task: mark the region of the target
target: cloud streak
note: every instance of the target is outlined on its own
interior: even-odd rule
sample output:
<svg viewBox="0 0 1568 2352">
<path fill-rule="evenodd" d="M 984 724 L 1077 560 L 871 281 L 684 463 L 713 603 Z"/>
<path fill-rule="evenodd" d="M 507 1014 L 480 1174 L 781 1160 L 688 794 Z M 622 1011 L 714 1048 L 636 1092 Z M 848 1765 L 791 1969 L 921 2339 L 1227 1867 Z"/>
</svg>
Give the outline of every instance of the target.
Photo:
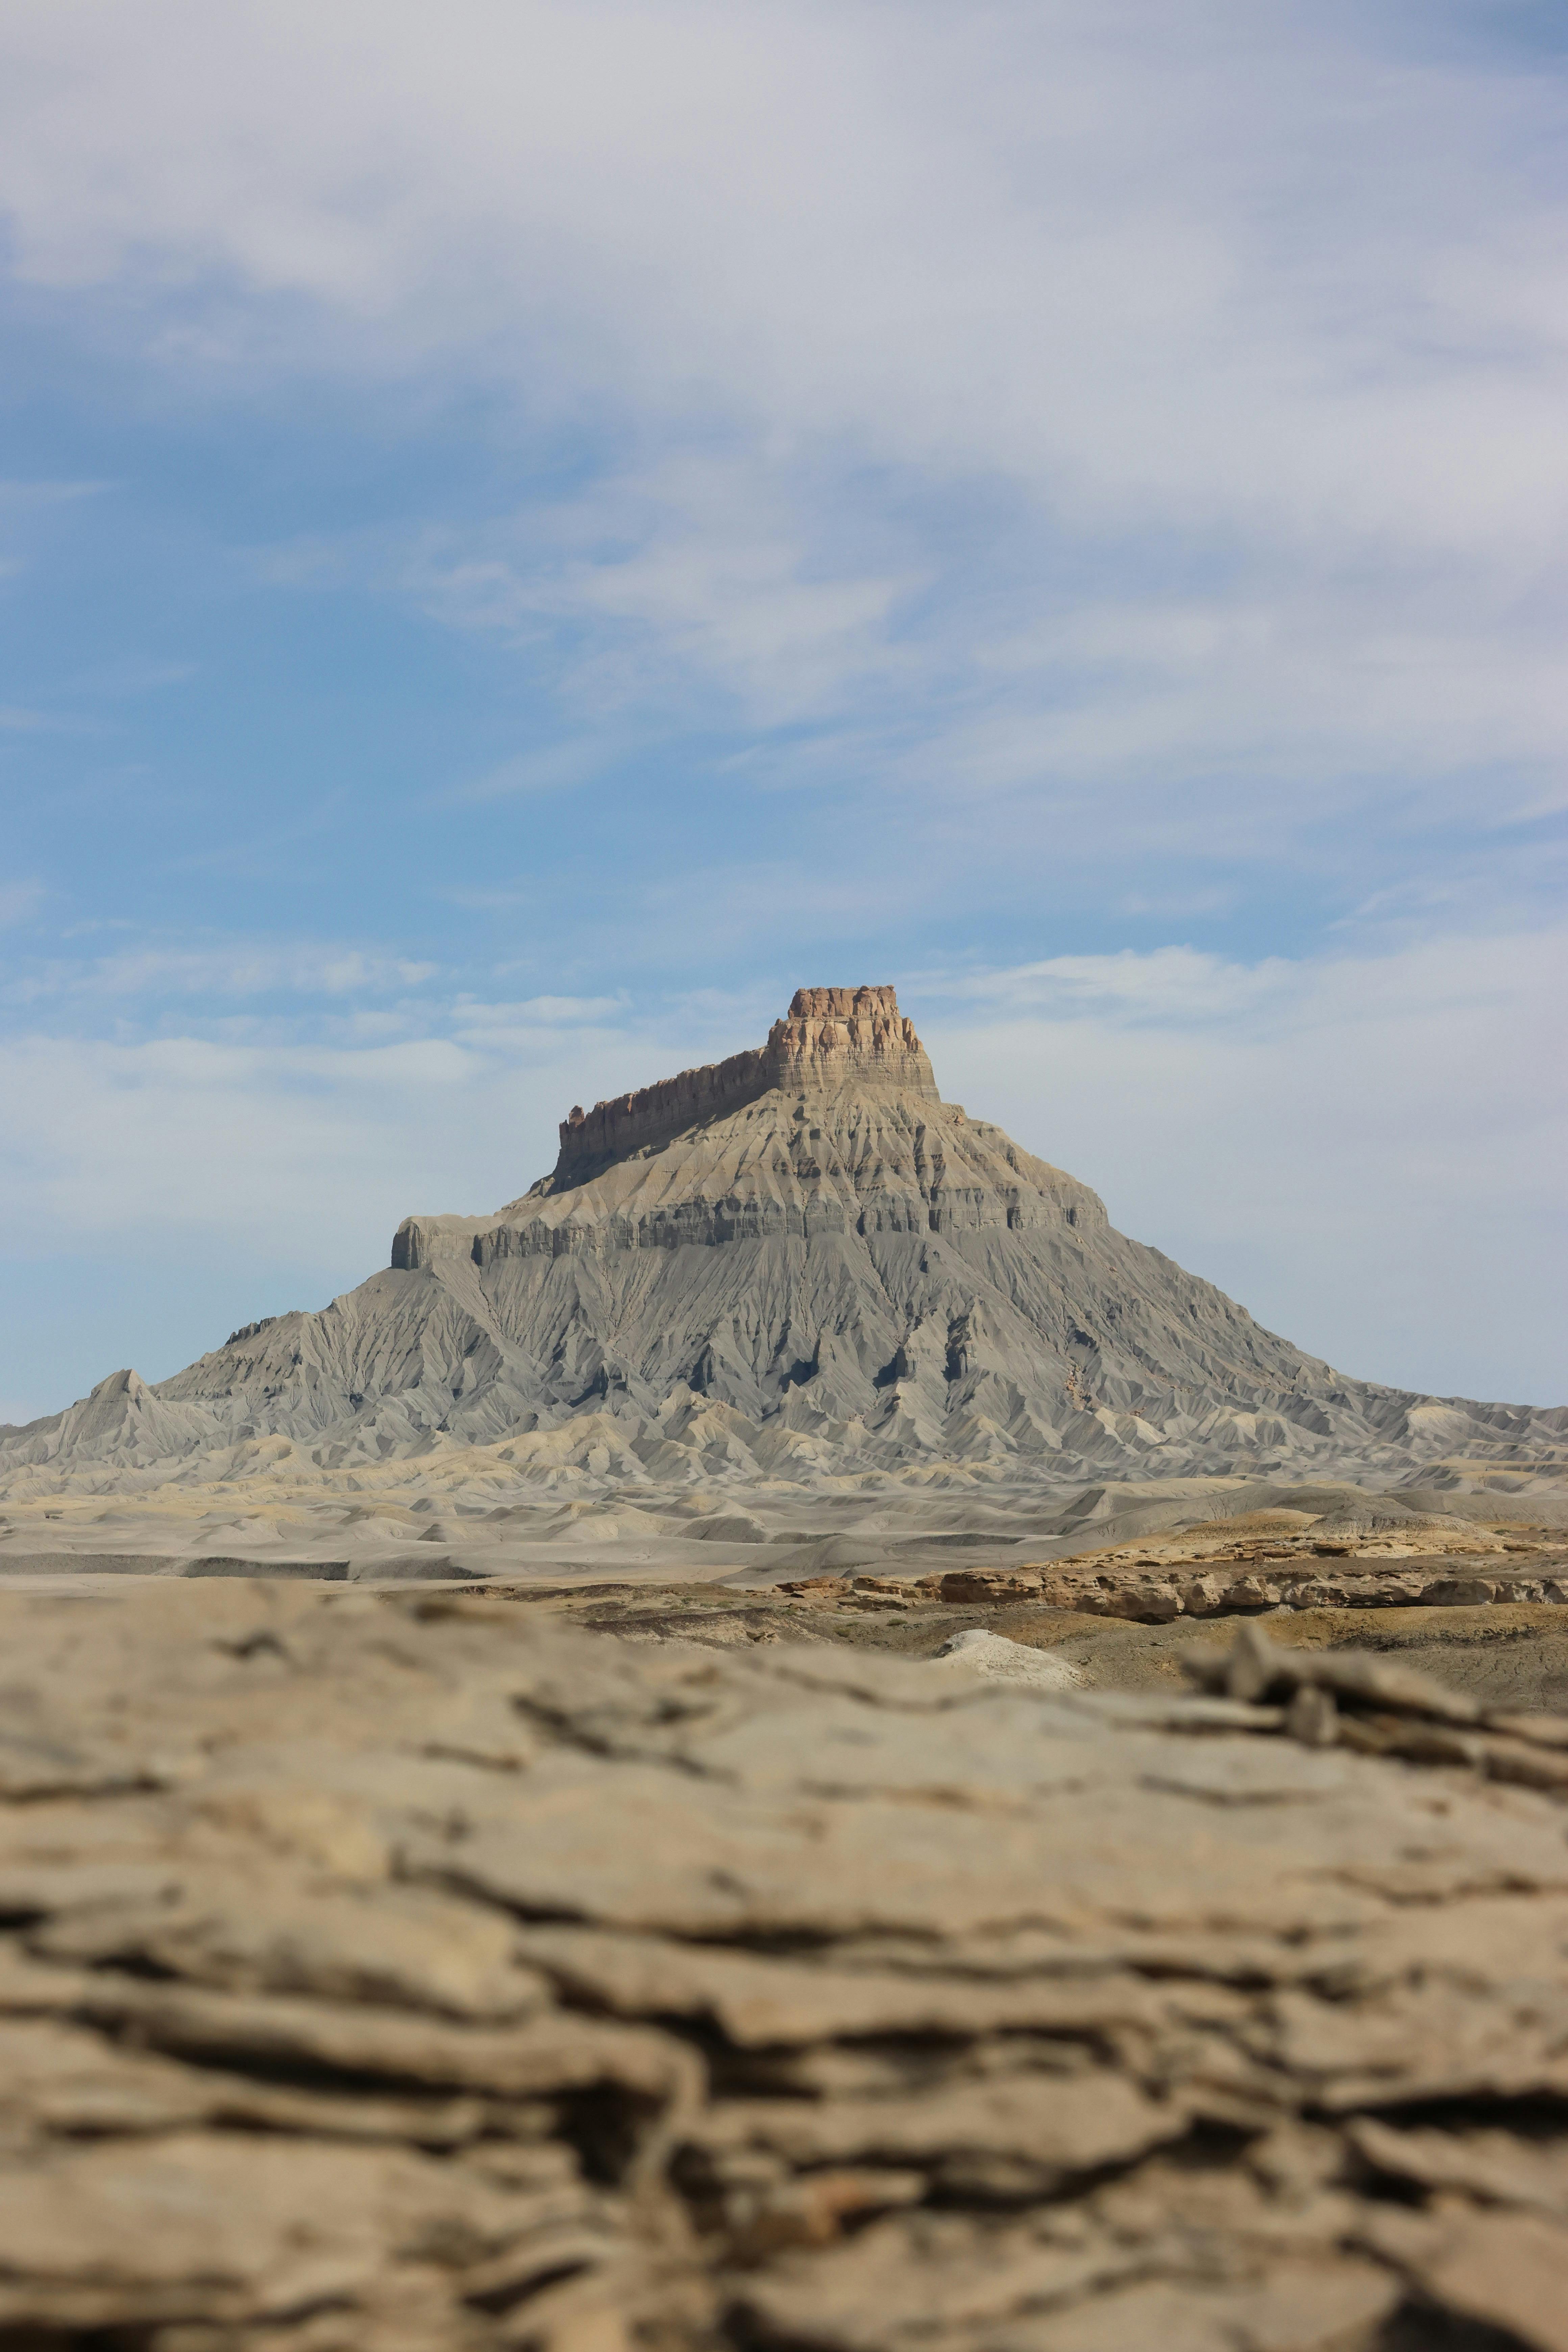
<svg viewBox="0 0 1568 2352">
<path fill-rule="evenodd" d="M 269 363 L 346 368 L 502 373 L 542 416 L 583 402 L 665 447 L 543 520 L 563 543 L 530 568 L 483 534 L 414 567 L 408 590 L 463 625 L 512 627 L 574 615 L 656 635 L 658 662 L 698 666 L 766 721 L 821 702 L 827 676 L 900 666 L 909 593 L 930 574 L 929 539 L 891 569 L 849 564 L 842 528 L 870 468 L 897 506 L 931 493 L 1026 506 L 1037 535 L 1113 542 L 1177 533 L 1186 558 L 1163 603 L 1036 594 L 1037 620 L 991 649 L 992 669 L 1079 681 L 1077 712 L 1033 711 L 1029 766 L 1239 759 L 1350 769 L 1368 746 L 1400 761 L 1542 763 L 1562 748 L 1562 548 L 1568 507 L 1568 331 L 1555 290 L 1563 83 L 1504 58 L 1446 64 L 1411 49 L 1396 15 L 1207 5 L 1176 23 L 1152 6 L 990 5 L 956 25 L 942 9 L 858 7 L 456 4 L 440 23 L 405 5 L 312 16 L 281 2 L 215 14 L 185 0 L 60 11 L 17 0 L 0 183 L 25 276 L 66 290 L 118 279 L 153 310 L 173 279 L 199 309 L 303 299 L 313 316 Z"/>
</svg>

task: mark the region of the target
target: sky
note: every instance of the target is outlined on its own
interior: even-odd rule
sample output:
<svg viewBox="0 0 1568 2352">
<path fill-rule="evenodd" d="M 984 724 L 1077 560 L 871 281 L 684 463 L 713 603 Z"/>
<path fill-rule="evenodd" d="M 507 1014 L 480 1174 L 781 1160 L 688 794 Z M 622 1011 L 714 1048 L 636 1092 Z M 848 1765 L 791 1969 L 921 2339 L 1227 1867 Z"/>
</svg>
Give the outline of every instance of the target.
<svg viewBox="0 0 1568 2352">
<path fill-rule="evenodd" d="M 400 0 L 0 0 L 0 1421 L 55 1412 L 122 1364 L 158 1379 L 264 1313 L 322 1305 L 382 1264 L 405 1213 L 493 1209 L 549 1168 L 566 1108 L 759 1042 L 797 984 L 895 982 L 946 1093 L 1096 1187 L 1113 1217 L 1344 1371 L 1431 1392 L 1568 1402 L 1565 824 L 1568 738 L 1568 16 L 1522 0 L 449 0 L 438 10 Z"/>
</svg>

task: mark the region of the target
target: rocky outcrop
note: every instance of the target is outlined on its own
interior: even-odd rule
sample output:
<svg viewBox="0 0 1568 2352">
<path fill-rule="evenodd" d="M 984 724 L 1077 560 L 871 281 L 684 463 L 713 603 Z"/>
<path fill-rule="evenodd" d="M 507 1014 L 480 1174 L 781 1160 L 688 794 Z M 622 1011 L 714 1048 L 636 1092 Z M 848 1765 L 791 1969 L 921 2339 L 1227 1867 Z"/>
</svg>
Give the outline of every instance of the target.
<svg viewBox="0 0 1568 2352">
<path fill-rule="evenodd" d="M 1194 1664 L 1204 1694 L 1115 1699 L 952 1667 L 778 1645 L 741 1655 L 555 1633 L 495 1599 L 442 1596 L 395 1608 L 276 1588 L 193 1586 L 121 1605 L 1 1603 L 9 1702 L 0 1767 L 1 2338 L 18 2346 L 164 2352 L 1563 2352 L 1568 2342 L 1567 1727 L 1554 1717 L 1499 1718 L 1379 1658 L 1279 1652 L 1255 1636 Z"/>
<path fill-rule="evenodd" d="M 589 1113 L 577 1105 L 561 1124 L 559 1161 L 541 1189 L 557 1193 L 592 1181 L 618 1160 L 662 1147 L 685 1131 L 749 1106 L 769 1092 L 833 1091 L 844 1087 L 896 1087 L 917 1097 L 937 1098 L 934 1076 L 910 1022 L 900 1014 L 893 987 L 797 989 L 786 1017 L 774 1024 L 764 1045 L 596 1104 Z"/>
<path fill-rule="evenodd" d="M 755 1101 L 772 1084 L 763 1049 L 748 1049 L 719 1064 L 685 1071 L 669 1079 L 595 1104 L 590 1112 L 576 1105 L 560 1126 L 560 1150 L 555 1169 L 545 1183 L 551 1192 L 560 1192 L 592 1181 L 617 1160 L 663 1145 L 686 1129 Z"/>
<path fill-rule="evenodd" d="M 1420 1607 L 1448 1609 L 1491 1603 L 1568 1606 L 1568 1567 L 1561 1540 L 1542 1530 L 1527 1539 L 1493 1532 L 1455 1517 L 1417 1516 L 1387 1497 L 1360 1535 L 1347 1534 L 1348 1513 L 1324 1514 L 1302 1531 L 1221 1540 L 1193 1528 L 1169 1542 L 1113 1547 L 1046 1563 L 959 1567 L 893 1582 L 884 1577 L 818 1577 L 789 1582 L 783 1589 L 826 1606 L 850 1591 L 878 1591 L 957 1606 L 1030 1604 L 1089 1615 L 1154 1623 L 1265 1610 L 1307 1611 Z"/>
<path fill-rule="evenodd" d="M 1060 1487 L 1084 1480 L 1326 1472 L 1386 1486 L 1439 1462 L 1456 1480 L 1563 1471 L 1568 1413 L 1427 1398 L 1349 1379 L 1264 1328 L 1221 1291 L 1114 1230 L 1093 1191 L 938 1094 L 928 1059 L 890 988 L 801 990 L 762 1048 L 596 1106 L 565 1122 L 556 1170 L 489 1217 L 410 1216 L 397 1230 L 390 1267 L 317 1313 L 259 1323 L 135 1401 L 119 1397 L 0 1436 L 0 1493 L 16 1477 L 164 1474 L 227 1477 L 234 1449 L 273 1437 L 309 1444 L 319 1467 L 344 1470 L 448 1446 L 493 1447 L 606 1415 L 614 1443 L 584 1442 L 606 1484 L 647 1475 L 821 1482 L 960 1465 L 973 1477 Z M 722 1423 L 694 1427 L 698 1407 Z"/>
<path fill-rule="evenodd" d="M 910 1021 L 900 1013 L 892 987 L 863 987 L 856 990 L 827 988 L 797 990 L 786 1018 L 773 1026 L 765 1050 L 772 1084 L 784 1091 L 832 1091 L 843 1087 L 894 1087 L 912 1100 L 937 1100 L 937 1088 L 931 1065 Z"/>
</svg>

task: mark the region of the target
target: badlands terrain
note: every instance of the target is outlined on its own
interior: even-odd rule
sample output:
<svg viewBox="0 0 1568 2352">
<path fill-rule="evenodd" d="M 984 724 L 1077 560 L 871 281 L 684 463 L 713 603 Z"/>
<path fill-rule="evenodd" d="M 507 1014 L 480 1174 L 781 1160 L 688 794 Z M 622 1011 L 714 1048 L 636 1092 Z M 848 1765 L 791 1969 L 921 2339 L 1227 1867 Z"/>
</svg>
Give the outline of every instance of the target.
<svg viewBox="0 0 1568 2352">
<path fill-rule="evenodd" d="M 1375 1562 L 1460 1557 L 1479 1575 L 1568 1526 L 1568 1412 L 1423 1396 L 1353 1380 L 1263 1328 L 1226 1295 L 1112 1228 L 1096 1194 L 940 1096 L 929 1060 L 890 988 L 802 989 L 762 1047 L 569 1115 L 553 1171 L 489 1216 L 410 1215 L 393 1239 L 390 1265 L 322 1309 L 247 1326 L 186 1370 L 153 1386 L 121 1370 L 66 1412 L 0 1434 L 0 1566 L 14 1578 L 85 1572 L 312 1574 L 357 1581 L 710 1582 L 756 1591 L 820 1576 L 924 1576 L 963 1564 L 1008 1570 L 1153 1545 L 1146 1575 L 1205 1608 L 1202 1574 L 1173 1586 L 1164 1569 L 1218 1542 L 1191 1530 L 1243 1521 L 1287 1545 L 1370 1546 Z"/>
</svg>

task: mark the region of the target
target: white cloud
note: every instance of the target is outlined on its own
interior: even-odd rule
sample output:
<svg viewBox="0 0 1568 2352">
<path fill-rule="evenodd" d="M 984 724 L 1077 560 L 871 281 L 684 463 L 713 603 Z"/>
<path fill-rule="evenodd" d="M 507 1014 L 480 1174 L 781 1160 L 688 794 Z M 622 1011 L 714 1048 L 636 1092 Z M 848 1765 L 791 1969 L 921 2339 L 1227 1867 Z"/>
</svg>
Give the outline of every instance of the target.
<svg viewBox="0 0 1568 2352">
<path fill-rule="evenodd" d="M 271 943 L 224 939 L 209 947 L 145 945 L 92 960 L 61 961 L 26 971 L 0 991 L 0 997 L 23 1005 L 61 999 L 81 1004 L 124 1000 L 138 1009 L 162 998 L 243 999 L 279 994 L 334 1000 L 359 992 L 383 993 L 395 988 L 417 988 L 437 973 L 438 965 L 333 945 Z M 0 920 L 5 919 L 5 896 L 0 893 Z"/>
<path fill-rule="evenodd" d="M 188 381 L 339 365 L 431 380 L 507 379 L 525 417 L 578 421 L 637 459 L 548 512 L 441 531 L 384 560 L 425 606 L 468 627 L 597 632 L 574 657 L 584 705 L 659 697 L 678 671 L 720 685 L 764 727 L 841 709 L 858 687 L 921 708 L 948 789 L 1115 772 L 1155 784 L 1211 767 L 1364 798 L 1375 770 L 1494 773 L 1500 814 L 1557 804 L 1564 753 L 1562 550 L 1568 516 L 1568 319 L 1561 297 L 1563 79 L 1552 68 L 1430 50 L 1398 11 L 1314 12 L 1278 0 L 1215 0 L 1175 15 L 1148 0 L 1000 0 L 974 10 L 796 0 L 456 0 L 437 16 L 404 0 L 334 6 L 12 0 L 0 85 L 0 193 L 24 275 L 67 290 L 114 282 L 136 301 Z M 963 533 L 1002 534 L 1014 516 L 1016 578 L 965 593 Z M 1181 548 L 1166 589 L 1102 593 L 1106 562 L 1153 573 Z M 909 607 L 939 572 L 950 593 L 922 621 Z"/>
<path fill-rule="evenodd" d="M 1555 121 L 1550 81 L 1396 59 L 1368 16 L 1362 45 L 1287 6 L 1208 6 L 1178 22 L 1152 7 L 992 5 L 961 23 L 933 6 L 629 5 L 456 0 L 438 23 L 408 3 L 310 13 L 281 0 L 213 14 L 196 0 L 150 0 L 132 20 L 109 1 L 16 0 L 8 14 L 12 106 L 0 191 L 14 214 L 22 268 L 47 283 L 89 283 L 117 273 L 231 271 L 254 289 L 304 293 L 347 316 L 395 318 L 403 350 L 521 334 L 530 362 L 609 383 L 635 364 L 642 403 L 741 402 L 785 430 L 864 432 L 887 453 L 1047 476 L 1061 497 L 1146 515 L 1149 499 L 1289 510 L 1314 531 L 1347 505 L 1358 530 L 1389 519 L 1447 541 L 1507 513 L 1543 550 L 1567 476 L 1552 376 L 1565 341 L 1543 187 L 1527 143 Z"/>
<path fill-rule="evenodd" d="M 750 446 L 725 453 L 677 449 L 646 468 L 607 475 L 567 501 L 532 507 L 478 530 L 426 532 L 406 551 L 357 551 L 447 625 L 502 635 L 523 647 L 549 639 L 557 648 L 564 688 L 577 709 L 595 715 L 688 704 L 694 686 L 731 695 L 751 724 L 773 727 L 838 709 L 873 681 L 885 688 L 910 676 L 917 656 L 894 642 L 896 613 L 931 581 L 931 565 L 912 562 L 907 545 L 847 546 L 844 512 L 834 509 L 834 483 L 808 467 L 777 467 Z M 594 737 L 509 761 L 463 796 L 483 798 L 574 782 L 633 742 L 624 718 L 618 736 Z"/>
<path fill-rule="evenodd" d="M 1282 958 L 1247 967 L 1215 954 L 1174 945 L 1151 951 L 1059 957 L 996 971 L 926 977 L 914 984 L 938 1000 L 963 1000 L 1013 1011 L 1036 1009 L 1070 1017 L 1082 1012 L 1115 1016 L 1130 1023 L 1178 1020 L 1188 1023 L 1244 1013 L 1261 1001 L 1280 1001 L 1300 987 L 1300 971 Z"/>
<path fill-rule="evenodd" d="M 117 1235 L 163 1246 L 178 1235 L 221 1237 L 237 1260 L 282 1256 L 301 1264 L 337 1257 L 352 1234 L 367 1253 L 366 1273 L 383 1257 L 370 1233 L 420 1202 L 402 1190 L 444 1163 L 443 1139 L 458 1131 L 472 1145 L 480 1066 L 449 1040 L 405 1041 L 344 1050 L 234 1046 L 190 1037 L 125 1043 L 26 1036 L 0 1048 L 0 1086 L 10 1107 L 3 1179 L 16 1233 L 27 1234 L 32 1248 L 89 1253 Z M 473 1178 L 450 1163 L 442 1171 L 461 1203 Z"/>
<path fill-rule="evenodd" d="M 383 1260 L 394 1224 L 411 1210 L 484 1210 L 512 1197 L 554 1162 L 557 1124 L 574 1101 L 614 1094 L 705 1054 L 698 1021 L 681 1037 L 629 1021 L 618 999 L 541 998 L 507 1005 L 460 1001 L 440 1007 L 440 1034 L 388 1035 L 374 1022 L 331 1043 L 188 1034 L 87 1037 L 31 1034 L 0 1042 L 0 1096 L 8 1108 L 0 1147 L 0 1223 L 33 1254 L 91 1255 L 118 1241 L 148 1252 L 199 1237 L 234 1263 L 346 1264 L 366 1274 Z"/>
<path fill-rule="evenodd" d="M 487 1024 L 534 1030 L 580 1026 L 586 1024 L 626 1018 L 629 1009 L 627 998 L 624 995 L 588 997 L 544 995 L 511 1003 L 483 1003 L 464 995 L 457 999 L 453 1014 L 467 1029 Z"/>
</svg>

